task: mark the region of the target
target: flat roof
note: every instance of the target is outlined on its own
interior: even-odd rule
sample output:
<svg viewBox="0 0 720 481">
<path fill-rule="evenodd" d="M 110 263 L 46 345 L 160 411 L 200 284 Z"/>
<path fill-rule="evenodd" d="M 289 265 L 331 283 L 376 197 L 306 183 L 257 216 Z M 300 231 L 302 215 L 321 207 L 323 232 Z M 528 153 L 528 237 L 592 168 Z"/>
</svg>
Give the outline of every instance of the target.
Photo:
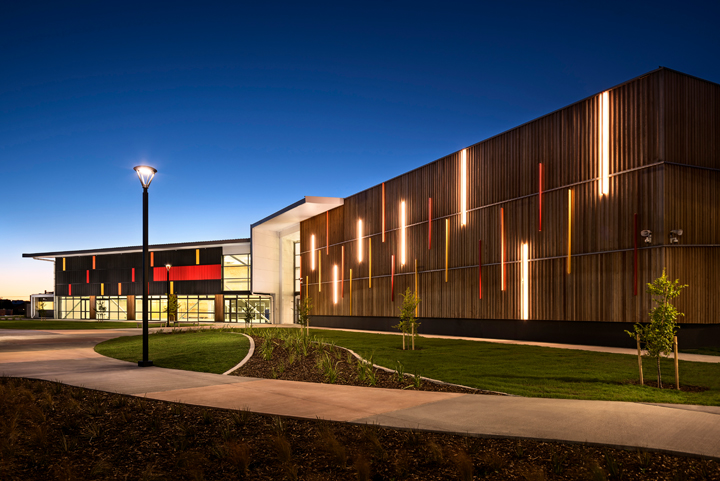
<svg viewBox="0 0 720 481">
<path fill-rule="evenodd" d="M 144 246 L 128 246 L 126 247 L 102 248 L 81 250 L 38 253 L 24 253 L 21 257 L 28 258 L 53 257 L 68 257 L 99 254 L 142 252 Z M 250 242 L 249 238 L 238 239 L 205 241 L 165 244 L 157 244 L 149 245 L 149 250 L 155 251 L 197 248 L 231 245 L 241 244 Z"/>
<path fill-rule="evenodd" d="M 288 228 L 305 220 L 344 204 L 344 199 L 335 197 L 325 197 L 305 196 L 304 198 L 278 211 L 251 225 L 251 229 L 259 228 L 264 230 L 268 230 L 280 232 Z"/>
</svg>

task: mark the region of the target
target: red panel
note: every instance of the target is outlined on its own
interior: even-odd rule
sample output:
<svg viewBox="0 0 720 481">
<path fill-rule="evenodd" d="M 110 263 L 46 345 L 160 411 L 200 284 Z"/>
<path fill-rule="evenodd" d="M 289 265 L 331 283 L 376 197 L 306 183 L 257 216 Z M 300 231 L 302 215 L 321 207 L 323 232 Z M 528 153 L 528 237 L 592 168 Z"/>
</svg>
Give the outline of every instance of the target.
<svg viewBox="0 0 720 481">
<path fill-rule="evenodd" d="M 542 163 L 539 163 L 539 231 L 543 230 L 542 229 L 542 174 Z"/>
<path fill-rule="evenodd" d="M 170 272 L 170 281 L 201 280 L 212 280 L 221 279 L 221 264 L 215 265 L 203 265 L 181 266 L 173 266 Z M 153 267 L 153 281 L 167 281 L 167 269 L 164 267 Z"/>
<path fill-rule="evenodd" d="M 483 241 L 479 240 L 479 267 L 478 271 L 479 279 L 479 299 L 482 299 L 482 242 Z"/>
<path fill-rule="evenodd" d="M 70 283 L 68 286 L 68 295 L 71 296 L 72 294 L 72 286 Z"/>
<path fill-rule="evenodd" d="M 638 286 L 638 247 L 637 243 L 638 239 L 638 215 L 636 212 L 634 215 L 634 252 L 633 256 L 634 268 L 634 284 L 633 286 L 634 296 L 637 296 Z"/>
<path fill-rule="evenodd" d="M 391 255 L 391 302 L 394 302 L 394 276 L 395 270 L 394 255 Z"/>
<path fill-rule="evenodd" d="M 86 283 L 90 284 L 89 283 L 89 270 L 86 270 Z"/>
<path fill-rule="evenodd" d="M 431 196 L 428 200 L 428 220 L 429 218 L 428 227 L 428 247 L 429 251 L 431 249 L 432 235 L 432 200 Z"/>
<path fill-rule="evenodd" d="M 135 268 L 132 268 L 132 282 L 135 282 Z"/>
</svg>

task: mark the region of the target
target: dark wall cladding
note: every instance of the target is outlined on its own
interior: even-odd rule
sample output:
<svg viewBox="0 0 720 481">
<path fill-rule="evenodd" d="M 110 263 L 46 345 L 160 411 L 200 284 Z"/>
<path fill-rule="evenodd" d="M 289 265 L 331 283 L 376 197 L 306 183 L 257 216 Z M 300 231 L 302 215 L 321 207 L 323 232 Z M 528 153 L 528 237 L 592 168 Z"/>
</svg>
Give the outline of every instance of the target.
<svg viewBox="0 0 720 481">
<path fill-rule="evenodd" d="M 395 316 L 405 288 L 418 289 L 420 318 L 521 319 L 523 303 L 521 257 L 523 243 L 528 245 L 529 320 L 624 322 L 646 321 L 652 303 L 645 286 L 667 269 L 667 275 L 691 286 L 681 296 L 687 323 L 718 324 L 720 319 L 706 309 L 717 302 L 712 286 L 720 282 L 720 206 L 716 198 L 720 188 L 720 173 L 697 168 L 720 168 L 720 86 L 663 68 L 571 105 L 466 148 L 467 223 L 462 224 L 462 151 L 456 152 L 344 199 L 344 205 L 300 222 L 303 293 L 313 299 L 313 314 L 324 316 Z M 406 205 L 406 264 L 401 264 L 401 201 Z M 601 193 L 600 182 L 604 157 L 608 162 L 608 192 Z M 333 297 L 333 266 L 339 268 L 340 293 L 337 303 Z M 679 244 L 669 245 L 671 230 L 686 229 Z M 607 118 L 608 150 L 602 155 L 604 122 Z M 645 243 L 639 232 L 652 230 L 652 243 Z M 358 241 L 358 220 L 363 220 L 363 240 Z M 352 268 L 352 310 L 348 300 Z M 313 234 L 316 251 L 309 252 Z M 362 249 L 363 261 L 357 259 L 358 249 Z M 542 198 L 539 192 L 542 162 Z"/>
<path fill-rule="evenodd" d="M 69 295 L 68 285 L 72 284 L 72 296 L 100 296 L 103 289 L 100 284 L 104 284 L 104 295 L 142 295 L 142 252 L 99 255 L 95 255 L 95 269 L 93 269 L 93 255 L 65 257 L 65 267 L 63 271 L 63 258 L 56 258 L 55 268 L 56 290 L 57 295 Z M 153 268 L 163 267 L 168 263 L 174 266 L 196 266 L 196 248 L 166 251 L 152 251 L 154 259 L 153 266 L 149 266 L 150 295 L 161 295 L 166 293 L 167 285 L 165 280 L 156 282 L 153 279 Z M 216 294 L 222 292 L 222 280 L 191 280 L 189 281 L 174 281 L 174 292 L 180 294 Z M 222 247 L 199 248 L 199 265 L 215 265 L 222 264 Z M 135 282 L 133 282 L 133 267 L 135 271 Z M 119 293 L 118 283 L 123 284 Z"/>
</svg>

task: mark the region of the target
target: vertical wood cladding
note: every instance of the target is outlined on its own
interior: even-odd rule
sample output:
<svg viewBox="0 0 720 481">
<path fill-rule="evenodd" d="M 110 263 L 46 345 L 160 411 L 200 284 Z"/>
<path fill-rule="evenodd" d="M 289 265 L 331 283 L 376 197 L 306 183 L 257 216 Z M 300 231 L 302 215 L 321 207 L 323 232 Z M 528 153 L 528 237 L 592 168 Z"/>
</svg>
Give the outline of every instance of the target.
<svg viewBox="0 0 720 481">
<path fill-rule="evenodd" d="M 117 286 L 122 283 L 122 295 L 142 295 L 142 252 L 66 257 L 65 271 L 61 262 L 55 262 L 56 280 L 56 295 L 61 296 L 69 295 L 68 284 L 72 284 L 72 296 L 94 296 L 101 295 L 101 284 L 104 283 L 104 295 L 113 296 L 121 295 Z M 196 269 L 196 248 L 161 251 L 153 251 L 156 266 L 165 266 L 168 262 L 174 266 L 191 266 Z M 222 291 L 222 279 L 215 280 L 187 280 L 175 282 L 175 294 L 215 294 Z M 200 263 L 204 265 L 215 265 L 222 264 L 222 247 L 199 248 Z M 167 289 L 165 275 L 157 282 L 153 277 L 153 268 L 149 269 L 150 278 L 149 295 L 164 295 Z M 132 273 L 133 267 L 137 273 L 133 283 Z M 95 269 L 93 269 L 93 257 L 95 257 Z M 89 272 L 89 282 L 85 281 Z"/>
<path fill-rule="evenodd" d="M 407 264 L 395 263 L 395 293 L 414 288 L 414 261 L 418 260 L 420 317 L 498 319 L 521 319 L 521 243 L 529 243 L 530 273 L 530 319 L 629 322 L 646 320 L 651 304 L 644 287 L 667 267 L 669 274 L 694 287 L 681 296 L 686 323 L 719 323 L 702 304 L 711 295 L 706 280 L 711 269 L 719 270 L 720 224 L 718 220 L 720 173 L 665 162 L 720 168 L 720 86 L 662 69 L 609 90 L 610 120 L 610 194 L 599 195 L 600 159 L 599 132 L 600 95 L 596 95 L 467 148 L 467 225 L 461 225 L 460 151 L 385 182 L 385 242 L 382 242 L 382 184 L 346 198 L 343 205 L 301 223 L 302 272 L 308 277 L 307 294 L 313 298 L 313 315 L 351 316 L 348 299 L 332 303 L 332 266 L 341 264 L 341 247 L 345 247 L 345 280 L 353 268 L 353 314 L 357 316 L 397 316 L 401 297 L 391 302 L 391 255 L 400 256 L 400 202 L 406 201 Z M 653 244 L 638 242 L 638 294 L 634 296 L 635 213 L 638 217 L 638 229 L 653 231 Z M 501 291 L 500 209 L 504 209 L 507 268 L 507 291 Z M 317 238 L 316 249 L 322 249 L 322 292 L 318 291 L 319 265 L 311 271 L 309 245 L 311 234 Z M 357 219 L 364 221 L 363 262 L 358 262 Z M 667 247 L 670 229 L 685 229 L 680 247 Z M 542 232 L 539 228 L 539 163 L 543 163 Z M 572 239 L 568 240 L 568 189 L 573 192 Z M 445 283 L 446 219 L 449 223 L 449 273 Z M 432 247 L 428 248 L 429 198 L 432 198 Z M 572 242 L 572 272 L 566 275 L 568 242 Z M 482 299 L 478 298 L 480 254 L 482 258 Z M 326 215 L 329 220 L 329 247 L 325 255 Z M 372 289 L 368 281 L 368 261 L 372 261 Z M 717 245 L 696 251 L 690 244 Z M 708 264 L 694 269 L 707 256 Z M 371 260 L 367 240 L 372 239 Z"/>
</svg>

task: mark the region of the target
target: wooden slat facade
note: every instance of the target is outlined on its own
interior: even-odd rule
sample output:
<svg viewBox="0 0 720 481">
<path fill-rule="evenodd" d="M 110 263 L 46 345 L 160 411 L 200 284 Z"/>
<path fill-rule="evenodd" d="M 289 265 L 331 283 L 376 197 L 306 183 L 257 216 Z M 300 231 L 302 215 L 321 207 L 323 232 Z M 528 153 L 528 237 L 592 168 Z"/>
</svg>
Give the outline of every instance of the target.
<svg viewBox="0 0 720 481">
<path fill-rule="evenodd" d="M 375 186 L 345 199 L 344 205 L 300 223 L 302 260 L 303 294 L 312 297 L 315 316 L 397 317 L 403 290 L 414 287 L 414 264 L 417 259 L 421 317 L 469 319 L 521 319 L 520 244 L 530 244 L 530 320 L 633 322 L 646 319 L 651 303 L 644 286 L 667 268 L 670 276 L 690 285 L 677 304 L 687 323 L 718 324 L 716 286 L 720 280 L 720 224 L 718 216 L 720 189 L 720 86 L 667 69 L 660 69 L 609 90 L 610 134 L 610 194 L 600 196 L 600 94 L 591 97 L 467 148 L 467 225 L 461 226 L 461 152 L 456 152 L 385 182 L 386 239 L 382 242 L 382 185 Z M 341 247 L 345 249 L 345 297 L 333 304 L 333 265 L 341 266 Z M 638 295 L 634 295 L 635 213 L 638 217 L 638 231 L 649 229 L 653 234 L 651 245 L 638 238 Z M 400 201 L 406 202 L 406 265 L 400 265 Z M 504 210 L 507 290 L 502 291 L 500 209 Z M 363 262 L 357 262 L 357 219 L 363 219 Z M 539 232 L 539 163 L 543 163 L 542 228 Z M 318 264 L 313 272 L 309 256 L 322 256 L 322 293 L 318 285 Z M 432 249 L 428 249 L 428 198 L 432 198 Z M 482 241 L 482 299 L 479 299 L 478 241 Z M 445 283 L 446 219 L 449 219 L 449 272 Z M 679 245 L 669 246 L 669 231 L 684 229 Z M 395 255 L 395 302 L 391 302 L 391 255 Z M 353 270 L 352 313 L 349 300 L 349 269 Z M 572 213 L 568 213 L 568 189 L 573 191 Z M 310 235 L 316 235 L 316 252 L 310 252 Z M 567 250 L 571 250 L 571 272 L 567 274 Z M 372 262 L 372 288 L 367 276 Z M 573 232 L 568 246 L 568 222 Z M 370 260 L 368 242 L 373 242 Z"/>
</svg>

